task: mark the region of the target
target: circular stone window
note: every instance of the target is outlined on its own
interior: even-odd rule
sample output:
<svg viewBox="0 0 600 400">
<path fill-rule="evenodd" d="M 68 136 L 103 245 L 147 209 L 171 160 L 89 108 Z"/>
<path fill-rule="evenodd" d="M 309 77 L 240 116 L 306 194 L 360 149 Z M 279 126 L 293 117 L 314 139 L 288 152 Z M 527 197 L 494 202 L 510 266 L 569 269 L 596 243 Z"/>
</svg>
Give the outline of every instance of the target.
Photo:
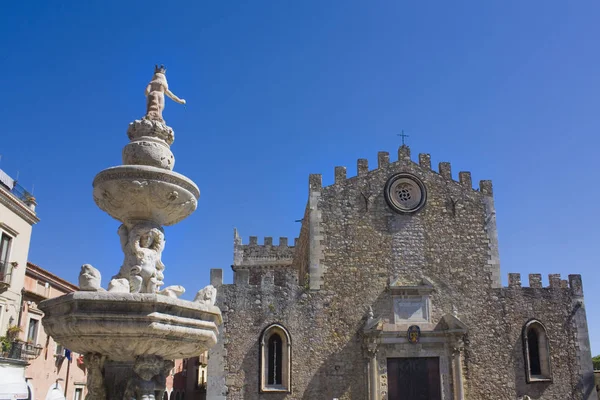
<svg viewBox="0 0 600 400">
<path fill-rule="evenodd" d="M 404 173 L 400 173 L 392 176 L 387 182 L 384 189 L 385 198 L 389 206 L 395 211 L 399 213 L 412 213 L 417 211 L 423 207 L 426 201 L 426 190 L 424 184 L 416 177 L 412 175 Z"/>
</svg>

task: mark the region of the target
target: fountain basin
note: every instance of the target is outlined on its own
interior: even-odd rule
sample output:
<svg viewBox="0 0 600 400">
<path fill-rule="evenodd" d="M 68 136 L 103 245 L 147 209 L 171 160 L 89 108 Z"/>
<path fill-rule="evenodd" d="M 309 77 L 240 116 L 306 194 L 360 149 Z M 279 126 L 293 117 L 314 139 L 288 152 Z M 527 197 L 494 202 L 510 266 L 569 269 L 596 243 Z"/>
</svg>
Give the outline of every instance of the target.
<svg viewBox="0 0 600 400">
<path fill-rule="evenodd" d="M 91 353 L 99 353 L 114 361 L 131 361 L 140 355 L 153 355 L 169 360 L 194 357 L 199 355 L 217 343 L 218 326 L 222 320 L 221 313 L 218 307 L 169 297 L 156 294 L 141 294 L 102 292 L 84 292 L 80 291 L 44 301 L 38 306 L 45 314 L 42 321 L 45 331 L 59 343 L 67 348 L 80 354 Z"/>
<path fill-rule="evenodd" d="M 124 223 L 133 223 L 137 221 L 152 221 L 159 225 L 169 226 L 181 221 L 195 211 L 200 192 L 197 186 L 188 178 L 178 173 L 157 167 L 137 165 L 123 165 L 106 169 L 97 174 L 93 182 L 93 196 L 98 207 L 116 219 Z"/>
</svg>

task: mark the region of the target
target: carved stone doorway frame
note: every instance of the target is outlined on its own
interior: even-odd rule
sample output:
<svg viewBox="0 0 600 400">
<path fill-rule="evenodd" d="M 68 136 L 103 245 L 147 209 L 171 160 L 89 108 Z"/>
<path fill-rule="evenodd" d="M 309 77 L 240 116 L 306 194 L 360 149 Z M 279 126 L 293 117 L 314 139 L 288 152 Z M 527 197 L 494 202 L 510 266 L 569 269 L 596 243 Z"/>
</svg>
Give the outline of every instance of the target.
<svg viewBox="0 0 600 400">
<path fill-rule="evenodd" d="M 465 400 L 462 365 L 463 351 L 463 338 L 467 331 L 466 326 L 454 316 L 446 315 L 434 329 L 421 331 L 421 337 L 418 344 L 409 343 L 405 330 L 393 330 L 389 325 L 373 320 L 369 321 L 365 327 L 364 334 L 365 354 L 368 364 L 368 386 L 369 400 L 395 400 L 388 398 L 389 387 L 388 386 L 387 358 L 422 357 L 439 357 L 439 365 L 441 392 L 441 400 Z"/>
</svg>

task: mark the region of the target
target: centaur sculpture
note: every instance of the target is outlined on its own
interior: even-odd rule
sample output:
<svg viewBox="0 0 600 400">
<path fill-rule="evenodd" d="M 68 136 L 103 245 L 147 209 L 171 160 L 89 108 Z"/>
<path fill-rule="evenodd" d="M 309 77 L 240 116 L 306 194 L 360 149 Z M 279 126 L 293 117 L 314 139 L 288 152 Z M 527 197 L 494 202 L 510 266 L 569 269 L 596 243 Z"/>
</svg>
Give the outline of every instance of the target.
<svg viewBox="0 0 600 400">
<path fill-rule="evenodd" d="M 154 75 L 151 81 L 147 86 L 145 90 L 145 94 L 147 98 L 147 111 L 144 119 L 155 120 L 163 122 L 162 113 L 164 109 L 164 102 L 165 104 L 164 96 L 165 94 L 177 103 L 186 104 L 185 100 L 179 98 L 169 90 L 166 75 L 166 69 L 163 64 L 162 66 L 155 65 Z"/>
</svg>

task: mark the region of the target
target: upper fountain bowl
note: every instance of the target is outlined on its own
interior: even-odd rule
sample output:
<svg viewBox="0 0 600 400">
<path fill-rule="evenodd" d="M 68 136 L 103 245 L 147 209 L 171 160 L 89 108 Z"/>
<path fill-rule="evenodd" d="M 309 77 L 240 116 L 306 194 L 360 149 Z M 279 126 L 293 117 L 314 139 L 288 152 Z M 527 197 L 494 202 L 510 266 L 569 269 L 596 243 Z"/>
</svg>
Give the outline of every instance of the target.
<svg viewBox="0 0 600 400">
<path fill-rule="evenodd" d="M 134 223 L 139 220 L 152 221 L 160 225 L 167 226 L 175 224 L 186 218 L 196 209 L 200 191 L 193 181 L 178 173 L 161 168 L 139 165 L 122 165 L 104 170 L 97 174 L 93 182 L 93 194 L 94 200 L 98 207 L 116 219 L 124 223 Z"/>
</svg>

